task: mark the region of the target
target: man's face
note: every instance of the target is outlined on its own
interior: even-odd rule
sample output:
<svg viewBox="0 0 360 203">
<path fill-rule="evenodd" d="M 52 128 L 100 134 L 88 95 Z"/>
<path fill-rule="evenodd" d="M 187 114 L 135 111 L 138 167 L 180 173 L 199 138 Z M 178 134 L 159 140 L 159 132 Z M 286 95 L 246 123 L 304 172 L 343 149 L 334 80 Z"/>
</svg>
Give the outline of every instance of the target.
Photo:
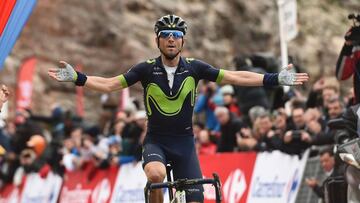
<svg viewBox="0 0 360 203">
<path fill-rule="evenodd" d="M 286 127 L 286 115 L 280 114 L 276 116 L 275 121 L 274 123 L 276 128 L 279 129 L 285 129 Z"/>
<path fill-rule="evenodd" d="M 324 88 L 322 91 L 322 95 L 324 107 L 325 106 L 328 104 L 328 100 L 335 97 L 339 97 L 338 96 L 337 92 L 334 89 L 330 88 Z"/>
<path fill-rule="evenodd" d="M 229 113 L 224 112 L 220 112 L 216 114 L 216 117 L 218 121 L 220 124 L 221 125 L 226 125 L 230 119 Z"/>
<path fill-rule="evenodd" d="M 183 46 L 183 38 L 175 38 L 174 36 L 170 36 L 166 38 L 160 36 L 158 41 L 159 43 L 158 45 L 161 52 L 167 59 L 171 60 L 177 56 L 181 51 Z"/>
<path fill-rule="evenodd" d="M 259 117 L 258 120 L 259 118 L 259 133 L 262 135 L 264 135 L 270 131 L 272 127 L 272 123 L 269 117 L 267 116 L 263 117 Z"/>
<path fill-rule="evenodd" d="M 343 110 L 341 105 L 339 101 L 334 102 L 328 103 L 327 107 L 328 111 L 328 112 L 330 119 L 332 119 L 336 118 L 342 114 Z"/>
<path fill-rule="evenodd" d="M 325 172 L 329 172 L 334 168 L 335 162 L 334 157 L 329 155 L 329 153 L 326 153 L 320 156 L 320 162 L 322 167 Z"/>
<path fill-rule="evenodd" d="M 232 95 L 230 94 L 223 94 L 223 101 L 225 105 L 228 105 L 232 103 L 233 99 Z"/>
<path fill-rule="evenodd" d="M 298 108 L 294 109 L 292 113 L 292 117 L 293 121 L 296 126 L 297 127 L 301 127 L 305 125 L 304 112 L 305 111 L 301 108 Z"/>
</svg>

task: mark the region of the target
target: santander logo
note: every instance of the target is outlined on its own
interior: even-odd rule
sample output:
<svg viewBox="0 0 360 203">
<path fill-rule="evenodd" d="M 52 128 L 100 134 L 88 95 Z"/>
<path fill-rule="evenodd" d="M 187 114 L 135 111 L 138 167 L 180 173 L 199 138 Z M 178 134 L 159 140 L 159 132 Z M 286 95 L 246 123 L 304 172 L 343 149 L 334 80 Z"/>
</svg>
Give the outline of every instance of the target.
<svg viewBox="0 0 360 203">
<path fill-rule="evenodd" d="M 246 178 L 245 180 L 245 175 L 240 169 L 236 169 L 230 173 L 223 186 L 223 194 L 225 202 L 230 203 L 235 203 L 239 202 L 247 187 Z"/>
</svg>

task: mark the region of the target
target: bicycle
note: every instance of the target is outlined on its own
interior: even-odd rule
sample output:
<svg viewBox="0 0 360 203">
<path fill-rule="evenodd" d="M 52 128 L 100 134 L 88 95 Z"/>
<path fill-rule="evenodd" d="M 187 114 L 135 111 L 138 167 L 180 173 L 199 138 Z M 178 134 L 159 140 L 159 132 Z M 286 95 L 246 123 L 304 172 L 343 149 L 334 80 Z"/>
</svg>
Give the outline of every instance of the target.
<svg viewBox="0 0 360 203">
<path fill-rule="evenodd" d="M 215 187 L 216 195 L 216 203 L 221 203 L 221 186 L 220 182 L 219 177 L 216 173 L 213 173 L 213 178 L 211 179 L 179 179 L 175 181 L 172 181 L 171 175 L 170 170 L 171 172 L 171 165 L 167 164 L 166 168 L 167 178 L 167 182 L 161 183 L 152 183 L 148 182 L 145 187 L 144 190 L 145 199 L 145 203 L 149 203 L 150 190 L 155 189 L 168 188 L 169 192 L 169 197 L 170 203 L 186 203 L 186 194 L 184 189 L 188 186 L 195 185 L 211 184 Z M 175 196 L 174 198 L 173 189 L 175 189 Z"/>
</svg>

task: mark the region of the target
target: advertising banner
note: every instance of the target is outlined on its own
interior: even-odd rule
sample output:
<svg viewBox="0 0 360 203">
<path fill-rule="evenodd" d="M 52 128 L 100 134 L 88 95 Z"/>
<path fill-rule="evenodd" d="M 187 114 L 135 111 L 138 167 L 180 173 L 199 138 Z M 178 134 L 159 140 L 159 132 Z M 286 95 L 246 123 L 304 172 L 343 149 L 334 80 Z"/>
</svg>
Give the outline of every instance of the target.
<svg viewBox="0 0 360 203">
<path fill-rule="evenodd" d="M 199 156 L 201 166 L 204 178 L 212 178 L 212 174 L 215 172 L 219 175 L 222 186 L 222 194 L 224 203 L 245 203 L 248 193 L 251 179 L 253 172 L 255 162 L 256 158 L 256 153 L 223 153 L 219 154 L 204 156 Z M 204 197 L 206 202 L 214 202 L 215 198 L 215 191 L 213 186 L 209 185 L 204 185 Z"/>
<path fill-rule="evenodd" d="M 44 178 L 42 177 L 37 173 L 28 174 L 26 177 L 26 181 L 21 197 L 21 203 L 56 203 L 61 189 L 62 183 L 62 179 L 60 176 L 51 172 Z"/>
<path fill-rule="evenodd" d="M 98 169 L 90 163 L 89 163 L 81 170 L 66 173 L 62 190 L 60 194 L 60 203 L 106 203 L 110 202 L 111 195 L 114 187 L 117 174 L 118 170 L 118 167 L 111 167 L 107 169 Z"/>
<path fill-rule="evenodd" d="M 285 154 L 278 151 L 275 151 L 270 153 L 266 152 L 258 154 L 256 161 L 247 202 L 256 203 L 294 203 L 300 186 L 306 163 L 308 156 L 308 150 L 299 160 L 299 156 Z"/>
</svg>

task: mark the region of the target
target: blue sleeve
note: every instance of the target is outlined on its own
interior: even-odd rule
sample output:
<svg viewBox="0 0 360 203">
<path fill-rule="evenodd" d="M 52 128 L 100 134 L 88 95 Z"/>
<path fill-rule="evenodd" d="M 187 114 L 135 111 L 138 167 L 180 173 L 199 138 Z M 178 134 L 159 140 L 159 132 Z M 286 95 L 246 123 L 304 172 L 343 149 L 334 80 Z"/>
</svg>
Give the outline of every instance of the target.
<svg viewBox="0 0 360 203">
<path fill-rule="evenodd" d="M 122 88 L 125 88 L 130 86 L 134 84 L 139 81 L 141 81 L 145 78 L 145 74 L 148 72 L 148 68 L 149 66 L 145 63 L 147 62 L 143 62 L 136 65 L 129 69 L 127 73 L 120 75 L 119 78 Z"/>
<path fill-rule="evenodd" d="M 207 102 L 208 99 L 206 98 L 208 97 L 203 94 L 200 94 L 198 97 L 198 99 L 195 104 L 194 108 L 194 112 L 197 113 L 199 113 L 205 109 Z"/>
<path fill-rule="evenodd" d="M 136 160 L 134 156 L 119 156 L 119 165 L 120 165 L 132 162 Z"/>
<path fill-rule="evenodd" d="M 206 63 L 200 60 L 194 60 L 193 62 L 194 68 L 200 80 L 201 79 L 205 79 L 214 82 L 220 83 L 223 78 L 224 74 L 224 70 L 215 68 L 209 64 Z"/>
</svg>

